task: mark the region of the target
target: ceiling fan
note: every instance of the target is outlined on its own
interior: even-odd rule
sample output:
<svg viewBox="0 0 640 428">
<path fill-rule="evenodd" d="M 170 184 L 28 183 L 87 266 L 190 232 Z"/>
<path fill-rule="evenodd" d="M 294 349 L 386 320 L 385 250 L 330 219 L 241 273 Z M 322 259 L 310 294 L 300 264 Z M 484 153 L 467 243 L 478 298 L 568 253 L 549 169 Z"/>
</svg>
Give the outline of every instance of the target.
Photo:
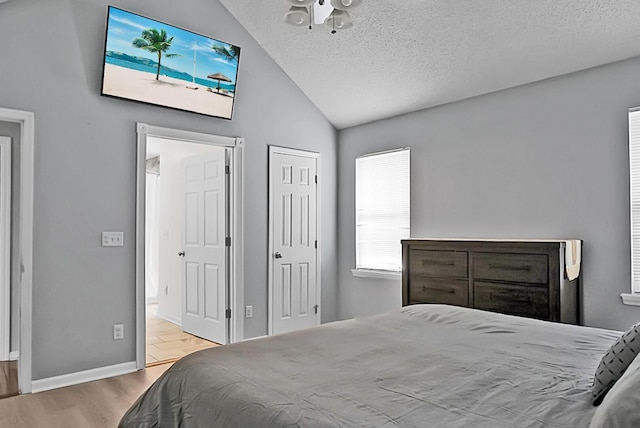
<svg viewBox="0 0 640 428">
<path fill-rule="evenodd" d="M 307 27 L 311 30 L 313 25 L 325 24 L 332 28 L 331 34 L 335 34 L 338 31 L 345 30 L 354 27 L 348 12 L 362 4 L 363 0 L 287 0 L 287 2 L 293 5 L 284 15 L 284 19 L 288 24 L 299 27 Z"/>
</svg>

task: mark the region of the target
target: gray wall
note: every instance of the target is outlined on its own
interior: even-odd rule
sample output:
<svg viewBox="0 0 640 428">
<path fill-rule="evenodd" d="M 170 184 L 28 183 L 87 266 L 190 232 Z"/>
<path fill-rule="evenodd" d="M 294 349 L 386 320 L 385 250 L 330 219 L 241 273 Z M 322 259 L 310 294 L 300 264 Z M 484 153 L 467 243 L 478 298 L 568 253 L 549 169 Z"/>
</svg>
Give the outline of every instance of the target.
<svg viewBox="0 0 640 428">
<path fill-rule="evenodd" d="M 254 318 L 246 321 L 245 337 L 267 334 L 267 157 L 270 144 L 318 151 L 322 158 L 323 322 L 337 317 L 336 156 L 336 131 L 242 27 L 216 0 L 137 0 L 20 0 L 0 4 L 0 49 L 3 65 L 0 69 L 0 103 L 5 107 L 35 112 L 35 193 L 33 306 L 33 379 L 38 379 L 135 360 L 134 320 L 135 306 L 134 288 L 136 155 L 135 122 L 215 134 L 245 137 L 245 303 L 254 305 Z M 104 42 L 106 8 L 108 3 L 242 46 L 234 120 L 230 121 L 99 96 Z M 125 248 L 101 248 L 100 233 L 106 230 L 125 231 Z M 125 340 L 112 341 L 112 324 L 123 322 L 125 326 Z"/>
<path fill-rule="evenodd" d="M 584 320 L 587 325 L 625 329 L 640 318 L 640 308 L 623 305 L 619 295 L 630 291 L 629 185 L 627 113 L 629 108 L 640 105 L 640 57 L 597 68 L 345 130 L 339 133 L 339 238 L 340 318 L 347 318 L 356 313 L 357 305 L 376 305 L 401 292 L 395 286 L 378 293 L 356 293 L 350 269 L 354 267 L 354 158 L 364 153 L 411 145 L 411 237 L 579 238 L 584 240 L 582 271 Z"/>
<path fill-rule="evenodd" d="M 21 128 L 19 124 L 14 122 L 6 122 L 0 121 L 0 136 L 7 136 L 11 138 L 12 160 L 11 198 L 12 202 L 11 215 L 11 254 L 19 254 L 19 219 L 20 211 L 19 207 L 20 177 L 20 154 Z M 20 262 L 19 257 L 12 257 L 10 265 L 11 275 L 10 297 L 11 301 L 10 330 L 10 348 L 11 352 L 18 350 L 19 320 L 20 266 Z"/>
</svg>

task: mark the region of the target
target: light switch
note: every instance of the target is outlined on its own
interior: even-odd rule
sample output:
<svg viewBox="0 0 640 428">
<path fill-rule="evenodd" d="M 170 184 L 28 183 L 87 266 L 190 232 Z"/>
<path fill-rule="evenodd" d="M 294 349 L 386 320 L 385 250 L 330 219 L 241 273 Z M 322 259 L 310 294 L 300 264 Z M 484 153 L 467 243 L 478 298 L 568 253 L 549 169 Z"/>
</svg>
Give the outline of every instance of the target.
<svg viewBox="0 0 640 428">
<path fill-rule="evenodd" d="M 122 247 L 124 244 L 124 232 L 102 232 L 102 247 Z"/>
</svg>

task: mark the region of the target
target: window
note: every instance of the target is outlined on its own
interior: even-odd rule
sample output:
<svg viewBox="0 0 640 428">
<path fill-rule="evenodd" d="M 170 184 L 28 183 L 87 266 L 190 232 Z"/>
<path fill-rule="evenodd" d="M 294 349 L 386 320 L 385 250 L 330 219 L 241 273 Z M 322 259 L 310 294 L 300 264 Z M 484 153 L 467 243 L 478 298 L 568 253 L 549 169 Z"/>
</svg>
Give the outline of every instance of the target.
<svg viewBox="0 0 640 428">
<path fill-rule="evenodd" d="M 640 108 L 629 110 L 629 149 L 630 171 L 630 188 L 631 246 L 632 284 L 632 292 L 636 293 L 640 293 Z"/>
<path fill-rule="evenodd" d="M 410 150 L 406 148 L 397 150 L 366 155 L 356 158 L 356 269 L 395 271 L 402 271 L 402 249 L 400 240 L 410 238 Z"/>
</svg>

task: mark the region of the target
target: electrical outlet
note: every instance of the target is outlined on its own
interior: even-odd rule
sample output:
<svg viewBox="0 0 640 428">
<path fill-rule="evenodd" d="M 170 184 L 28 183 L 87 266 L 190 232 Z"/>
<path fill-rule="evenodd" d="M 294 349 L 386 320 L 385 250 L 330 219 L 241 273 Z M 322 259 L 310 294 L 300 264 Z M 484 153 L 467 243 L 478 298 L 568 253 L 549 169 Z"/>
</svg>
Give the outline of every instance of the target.
<svg viewBox="0 0 640 428">
<path fill-rule="evenodd" d="M 253 306 L 251 305 L 247 305 L 245 308 L 245 318 L 252 318 L 253 316 Z"/>
<path fill-rule="evenodd" d="M 102 247 L 122 247 L 124 244 L 124 232 L 102 232 Z"/>
<path fill-rule="evenodd" d="M 113 338 L 114 340 L 118 340 L 123 339 L 124 335 L 124 325 L 122 324 L 114 324 L 113 327 Z"/>
</svg>

